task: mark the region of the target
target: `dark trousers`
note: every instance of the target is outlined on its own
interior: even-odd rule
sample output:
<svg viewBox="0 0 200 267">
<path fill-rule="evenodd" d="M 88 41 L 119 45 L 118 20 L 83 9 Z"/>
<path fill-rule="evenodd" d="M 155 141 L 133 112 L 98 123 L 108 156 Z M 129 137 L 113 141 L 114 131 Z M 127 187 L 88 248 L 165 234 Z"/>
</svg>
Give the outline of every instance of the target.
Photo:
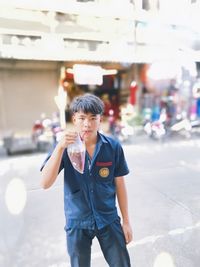
<svg viewBox="0 0 200 267">
<path fill-rule="evenodd" d="M 67 247 L 70 258 L 71 263 L 71 267 L 91 267 L 91 247 L 93 238 L 97 237 L 98 240 L 105 259 L 110 267 L 131 267 L 129 255 L 127 250 L 124 236 L 122 228 L 118 219 L 116 221 L 109 225 L 99 230 L 97 229 L 93 230 L 85 229 L 74 229 L 74 228 L 67 230 Z"/>
</svg>

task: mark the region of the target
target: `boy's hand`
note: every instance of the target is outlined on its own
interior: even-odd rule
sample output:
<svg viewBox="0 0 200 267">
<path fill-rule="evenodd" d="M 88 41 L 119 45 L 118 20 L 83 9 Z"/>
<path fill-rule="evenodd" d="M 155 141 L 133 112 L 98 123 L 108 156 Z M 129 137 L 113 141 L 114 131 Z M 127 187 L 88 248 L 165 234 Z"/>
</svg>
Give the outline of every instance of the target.
<svg viewBox="0 0 200 267">
<path fill-rule="evenodd" d="M 74 143 L 77 137 L 77 132 L 67 131 L 65 131 L 62 136 L 59 142 L 58 141 L 58 146 L 63 149 L 66 148 L 67 148 L 68 145 Z"/>
<path fill-rule="evenodd" d="M 124 223 L 123 222 L 122 227 L 124 234 L 126 242 L 126 244 L 130 243 L 132 240 L 132 231 L 131 227 L 129 223 Z"/>
</svg>

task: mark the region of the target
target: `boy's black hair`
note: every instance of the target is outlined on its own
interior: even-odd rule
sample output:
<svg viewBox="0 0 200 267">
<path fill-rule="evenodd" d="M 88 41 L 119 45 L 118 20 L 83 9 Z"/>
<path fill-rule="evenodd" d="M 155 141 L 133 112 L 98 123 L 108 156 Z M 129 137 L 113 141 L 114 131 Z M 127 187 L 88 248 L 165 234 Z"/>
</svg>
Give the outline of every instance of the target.
<svg viewBox="0 0 200 267">
<path fill-rule="evenodd" d="M 104 111 L 104 104 L 102 100 L 98 97 L 94 95 L 88 93 L 74 98 L 70 106 L 70 110 L 72 114 L 82 111 L 84 113 L 93 113 L 91 114 L 96 115 L 98 114 L 102 115 Z"/>
</svg>

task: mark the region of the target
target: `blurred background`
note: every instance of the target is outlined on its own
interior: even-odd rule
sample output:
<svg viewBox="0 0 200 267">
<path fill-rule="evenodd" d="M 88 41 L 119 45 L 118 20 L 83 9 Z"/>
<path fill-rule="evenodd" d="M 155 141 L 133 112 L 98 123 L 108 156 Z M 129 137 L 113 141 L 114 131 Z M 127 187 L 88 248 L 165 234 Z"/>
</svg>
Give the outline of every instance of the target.
<svg viewBox="0 0 200 267">
<path fill-rule="evenodd" d="M 47 153 L 64 129 L 72 127 L 69 106 L 74 97 L 88 92 L 99 96 L 106 105 L 101 130 L 119 140 L 123 145 L 132 170 L 133 157 L 138 165 L 137 170 L 146 185 L 145 175 L 146 171 L 158 169 L 179 167 L 173 178 L 178 179 L 180 168 L 187 176 L 186 165 L 192 167 L 194 181 L 190 196 L 194 200 L 199 198 L 195 190 L 200 169 L 199 165 L 200 111 L 200 0 L 60 0 L 55 1 L 37 0 L 31 1 L 15 0 L 6 1 L 0 0 L 0 182 L 0 267 L 27 266 L 69 266 L 65 248 L 64 233 L 62 229 L 64 222 L 62 211 L 62 177 L 52 189 L 45 193 L 40 189 L 39 182 L 40 178 L 39 169 Z M 146 252 L 146 260 L 140 260 L 141 251 L 139 242 L 130 247 L 132 258 L 136 258 L 137 267 L 163 267 L 162 259 L 156 258 L 155 247 L 153 253 Z M 138 190 L 129 188 L 130 194 L 135 193 L 131 202 L 136 210 L 136 240 L 145 240 L 146 236 L 154 236 L 151 232 L 154 224 L 146 226 L 148 230 L 140 229 L 141 203 L 138 199 Z M 200 251 L 193 251 L 194 255 L 184 258 L 182 250 L 175 264 L 167 253 L 161 254 L 168 267 L 174 266 L 189 267 L 195 266 L 200 258 Z M 187 215 L 177 207 L 190 205 L 192 200 L 184 195 L 183 202 L 178 198 L 173 214 L 183 215 L 185 220 L 180 219 L 180 223 L 186 222 L 182 227 L 194 225 L 199 228 L 199 217 L 191 218 L 190 209 L 185 209 Z M 94 266 L 105 267 L 97 243 L 93 254 Z M 134 177 L 136 184 L 142 192 L 146 192 L 154 198 L 155 192 L 142 187 L 139 181 Z M 195 215 L 200 211 L 199 206 L 194 204 Z M 176 186 L 168 180 L 172 188 L 179 188 L 179 180 Z M 167 195 L 165 185 L 162 189 L 163 195 Z M 133 182 L 131 174 L 128 179 L 131 186 Z M 162 214 L 160 206 L 157 211 L 158 216 Z M 157 162 L 159 152 L 160 166 Z M 159 222 L 160 230 L 164 225 Z M 162 206 L 168 210 L 168 204 Z M 190 239 L 194 244 L 198 240 Z M 148 219 L 153 216 L 150 211 Z M 156 172 L 155 178 L 161 174 Z M 49 207 L 57 207 L 56 211 Z M 171 152 L 174 156 L 171 162 Z"/>
<path fill-rule="evenodd" d="M 178 1 L 153 0 L 121 1 L 60 1 L 50 4 L 45 1 L 14 1 L 1 1 L 0 20 L 0 118 L 1 138 L 7 137 L 6 144 L 7 152 L 12 152 L 8 147 L 8 137 L 12 135 L 33 135 L 37 138 L 40 130 L 49 130 L 54 122 L 59 122 L 62 128 L 70 121 L 69 106 L 74 96 L 89 92 L 101 97 L 105 104 L 105 122 L 107 122 L 107 130 L 117 135 L 124 135 L 132 132 L 131 127 L 143 124 L 147 133 L 152 132 L 152 126 L 146 123 L 157 121 L 157 126 L 165 130 L 159 135 L 165 135 L 169 127 L 183 119 L 188 131 L 196 124 L 200 114 L 199 93 L 200 51 L 199 9 L 199 1 L 182 0 Z"/>
</svg>

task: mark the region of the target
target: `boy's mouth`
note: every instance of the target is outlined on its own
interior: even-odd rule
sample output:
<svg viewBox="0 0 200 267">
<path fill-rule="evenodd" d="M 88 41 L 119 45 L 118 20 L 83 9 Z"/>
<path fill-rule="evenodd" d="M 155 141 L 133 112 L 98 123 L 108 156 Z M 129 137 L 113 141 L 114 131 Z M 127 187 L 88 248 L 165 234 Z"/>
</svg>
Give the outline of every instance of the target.
<svg viewBox="0 0 200 267">
<path fill-rule="evenodd" d="M 85 135 L 90 133 L 92 131 L 86 130 L 88 131 L 84 131 L 83 134 Z"/>
<path fill-rule="evenodd" d="M 82 133 L 82 138 L 83 138 L 90 134 L 92 131 L 88 130 L 84 131 Z"/>
</svg>

